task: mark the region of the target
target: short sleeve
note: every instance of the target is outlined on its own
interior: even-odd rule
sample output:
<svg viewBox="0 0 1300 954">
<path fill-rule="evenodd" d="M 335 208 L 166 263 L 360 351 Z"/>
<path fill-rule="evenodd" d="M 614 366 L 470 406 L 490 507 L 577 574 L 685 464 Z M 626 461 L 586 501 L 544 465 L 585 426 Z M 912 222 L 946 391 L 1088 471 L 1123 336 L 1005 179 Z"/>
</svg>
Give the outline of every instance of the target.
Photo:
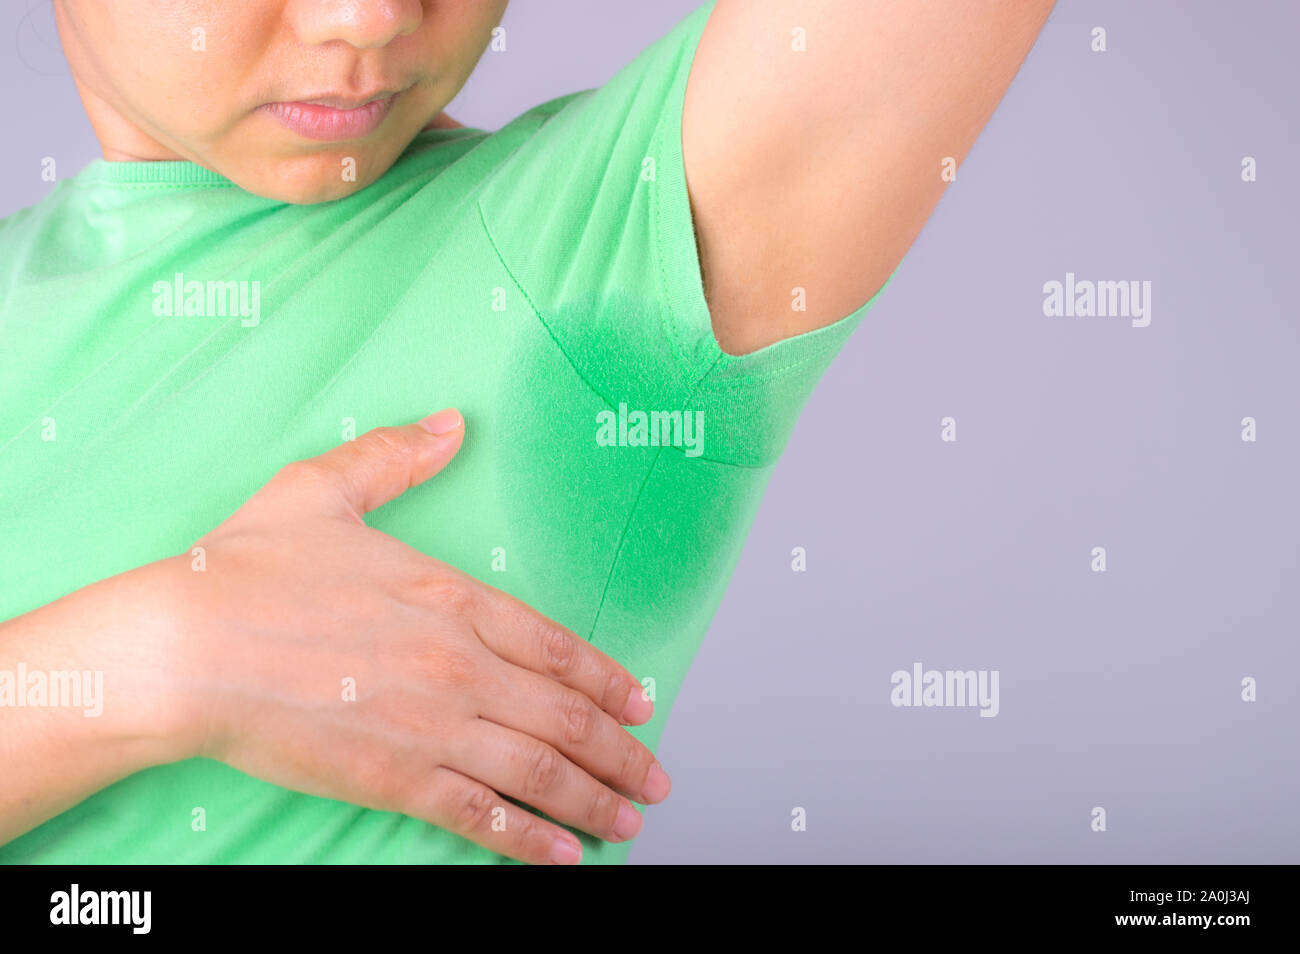
<svg viewBox="0 0 1300 954">
<path fill-rule="evenodd" d="M 525 299 L 581 377 L 611 406 L 702 411 L 711 423 L 703 456 L 713 461 L 762 467 L 779 457 L 808 394 L 876 298 L 831 325 L 742 356 L 727 355 L 716 342 L 704 290 L 682 156 L 682 112 L 688 78 L 698 42 L 714 6 L 710 1 L 693 12 L 602 87 L 540 105 L 495 135 L 518 138 L 518 146 L 495 171 L 480 194 L 479 209 L 492 246 Z"/>
</svg>

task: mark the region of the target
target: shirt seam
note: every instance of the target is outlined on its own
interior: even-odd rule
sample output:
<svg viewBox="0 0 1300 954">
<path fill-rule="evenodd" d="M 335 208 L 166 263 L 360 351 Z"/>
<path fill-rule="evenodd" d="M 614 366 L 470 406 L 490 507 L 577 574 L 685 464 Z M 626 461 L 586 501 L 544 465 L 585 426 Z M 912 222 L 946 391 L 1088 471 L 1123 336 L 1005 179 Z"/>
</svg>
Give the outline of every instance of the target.
<svg viewBox="0 0 1300 954">
<path fill-rule="evenodd" d="M 660 447 L 647 468 L 614 549 L 610 567 L 587 638 L 588 644 L 595 645 L 594 636 L 606 604 L 611 586 L 620 561 L 622 552 L 630 530 L 639 513 L 640 506 L 646 487 L 663 457 L 664 448 Z M 693 389 L 683 403 L 688 405 L 695 396 Z"/>
<path fill-rule="evenodd" d="M 476 204 L 482 229 L 493 254 L 524 301 L 534 318 L 541 326 L 567 364 L 593 395 L 609 409 L 614 409 L 615 405 L 607 395 L 592 382 L 559 339 L 537 305 L 506 260 L 496 242 L 480 200 Z M 758 470 L 771 466 L 771 462 L 753 464 L 701 455 L 697 459 L 713 464 L 745 469 Z M 698 396 L 701 384 L 697 382 L 683 403 L 685 405 Z M 661 448 L 660 452 L 666 449 L 672 449 L 685 456 L 684 448 Z M 701 378 L 701 382 L 714 369 L 711 365 Z M 720 357 L 713 362 L 715 367 Z"/>
<path fill-rule="evenodd" d="M 660 287 L 664 305 L 661 320 L 674 359 L 682 373 L 685 383 L 710 390 L 736 391 L 753 384 L 774 380 L 794 373 L 838 350 L 843 340 L 804 346 L 805 352 L 784 363 L 767 369 L 754 369 L 748 355 L 729 355 L 719 346 L 713 329 L 712 316 L 703 287 L 704 269 L 695 235 L 694 220 L 685 173 L 684 152 L 679 148 L 674 154 L 673 181 L 680 184 L 680 204 L 685 206 L 691 245 L 689 256 L 693 261 L 694 273 L 686 277 L 693 283 L 698 279 L 704 304 L 704 327 L 700 335 L 713 358 L 708 368 L 692 381 L 690 364 L 683 341 L 688 324 L 683 322 L 678 310 L 678 301 L 668 277 L 667 256 L 663 223 L 668 214 L 664 207 L 666 199 L 661 189 L 653 189 L 651 199 L 654 217 L 654 243 Z M 675 93 L 672 107 L 677 120 L 668 124 L 660 123 L 655 133 L 652 151 L 663 157 L 667 126 L 672 126 L 680 137 L 684 102 L 679 105 Z M 721 366 L 725 369 L 736 368 L 745 375 L 744 381 L 730 383 L 719 380 L 706 381 Z M 799 339 L 797 335 L 777 341 L 776 346 Z M 682 85 L 683 101 L 690 68 L 688 64 L 686 81 Z M 864 313 L 869 301 L 859 307 Z"/>
</svg>

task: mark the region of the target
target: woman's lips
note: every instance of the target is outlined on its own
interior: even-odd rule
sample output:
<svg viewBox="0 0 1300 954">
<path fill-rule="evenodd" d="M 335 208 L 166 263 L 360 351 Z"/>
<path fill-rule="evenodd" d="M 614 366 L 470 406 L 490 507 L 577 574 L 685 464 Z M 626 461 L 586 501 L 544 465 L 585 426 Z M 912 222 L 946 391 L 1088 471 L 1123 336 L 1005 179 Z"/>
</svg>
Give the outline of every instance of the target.
<svg viewBox="0 0 1300 954">
<path fill-rule="evenodd" d="M 318 101 L 308 102 L 272 102 L 262 107 L 289 129 L 306 138 L 323 141 L 342 141 L 363 138 L 377 129 L 389 112 L 398 94 L 394 93 L 382 98 L 372 100 L 352 108 L 341 108 Z"/>
</svg>

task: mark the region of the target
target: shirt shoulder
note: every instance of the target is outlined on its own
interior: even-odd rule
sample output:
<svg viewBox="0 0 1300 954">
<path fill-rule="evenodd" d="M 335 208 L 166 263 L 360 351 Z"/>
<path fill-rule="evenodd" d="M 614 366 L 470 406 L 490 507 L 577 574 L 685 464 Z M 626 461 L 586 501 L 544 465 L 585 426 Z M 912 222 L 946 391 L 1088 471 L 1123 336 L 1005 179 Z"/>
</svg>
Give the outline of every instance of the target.
<svg viewBox="0 0 1300 954">
<path fill-rule="evenodd" d="M 526 113 L 496 134 L 510 143 L 510 153 L 484 184 L 478 196 L 479 211 L 495 252 L 530 306 L 589 384 L 610 401 L 664 399 L 664 392 L 686 391 L 710 360 L 705 343 L 680 334 L 692 321 L 687 315 L 704 307 L 680 149 L 681 108 L 693 54 L 713 4 L 702 5 L 599 88 L 570 95 Z"/>
<path fill-rule="evenodd" d="M 806 398 L 873 302 L 869 302 L 832 325 L 783 340 L 746 356 L 725 354 L 715 338 L 703 281 L 682 152 L 682 108 L 696 49 L 715 4 L 710 1 L 694 11 L 603 86 L 544 105 L 501 131 L 512 138 L 510 154 L 482 186 L 478 209 L 496 254 L 534 311 L 583 378 L 612 406 L 697 409 L 717 423 L 711 428 L 709 458 L 758 467 L 778 458 Z"/>
</svg>

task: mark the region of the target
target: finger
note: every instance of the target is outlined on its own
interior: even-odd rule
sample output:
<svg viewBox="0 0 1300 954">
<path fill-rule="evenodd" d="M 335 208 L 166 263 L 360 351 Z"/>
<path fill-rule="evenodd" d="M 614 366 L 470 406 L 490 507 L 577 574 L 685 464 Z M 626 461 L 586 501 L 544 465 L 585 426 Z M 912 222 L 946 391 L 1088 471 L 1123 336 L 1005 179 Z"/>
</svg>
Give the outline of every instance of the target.
<svg viewBox="0 0 1300 954">
<path fill-rule="evenodd" d="M 542 615 L 525 603 L 503 592 L 479 583 L 491 596 L 483 600 L 473 622 L 482 641 L 500 658 L 519 667 L 536 672 L 584 694 L 615 719 L 625 724 L 640 725 L 652 718 L 654 707 L 640 682 L 621 665 L 562 625 Z"/>
<path fill-rule="evenodd" d="M 641 828 L 641 816 L 632 803 L 573 764 L 555 748 L 523 732 L 480 718 L 458 736 L 445 764 L 499 792 L 517 799 L 542 811 L 557 821 L 611 842 L 621 842 L 634 838 Z"/>
<path fill-rule="evenodd" d="M 578 864 L 582 854 L 582 844 L 572 833 L 519 807 L 479 781 L 446 767 L 440 767 L 430 773 L 425 803 L 413 806 L 405 812 L 459 835 L 490 851 L 531 864 Z"/>
<path fill-rule="evenodd" d="M 294 482 L 296 492 L 308 492 L 304 486 L 316 486 L 325 492 L 312 502 L 324 506 L 336 505 L 345 513 L 358 519 L 426 480 L 444 468 L 459 450 L 464 434 L 464 422 L 457 410 L 448 409 L 432 415 L 415 424 L 373 429 L 320 455 L 289 465 L 276 477 Z"/>
<path fill-rule="evenodd" d="M 505 690 L 493 695 L 480 717 L 524 733 L 552 746 L 582 770 L 631 799 L 646 804 L 658 803 L 666 798 L 671 788 L 670 780 L 649 749 L 585 695 L 534 672 L 517 667 L 504 674 Z"/>
</svg>

